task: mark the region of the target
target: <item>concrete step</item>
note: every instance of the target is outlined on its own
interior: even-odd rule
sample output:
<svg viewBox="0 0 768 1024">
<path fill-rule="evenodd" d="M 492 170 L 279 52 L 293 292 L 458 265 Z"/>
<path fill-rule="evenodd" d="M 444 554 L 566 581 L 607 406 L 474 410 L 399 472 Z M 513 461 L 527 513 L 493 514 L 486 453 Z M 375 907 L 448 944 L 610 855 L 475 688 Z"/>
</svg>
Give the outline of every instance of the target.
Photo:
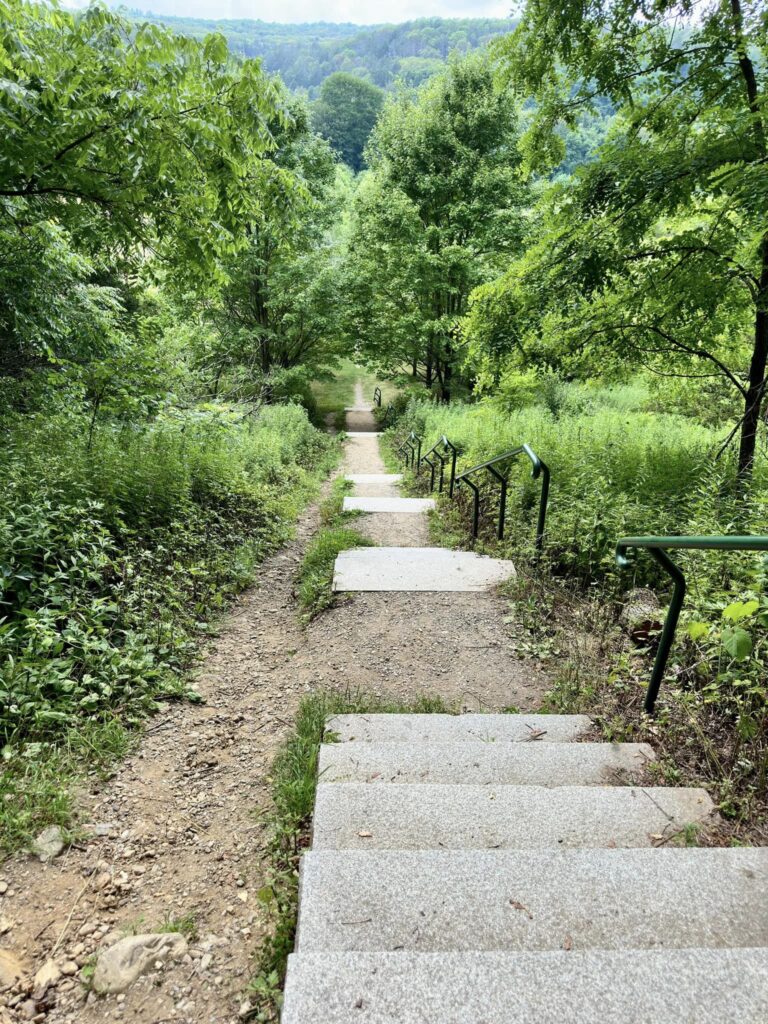
<svg viewBox="0 0 768 1024">
<path fill-rule="evenodd" d="M 335 562 L 333 590 L 340 591 L 474 592 L 487 590 L 515 575 L 514 564 L 510 561 L 491 558 L 464 551 L 452 551 L 444 548 L 373 547 L 355 549 L 341 552 Z"/>
<path fill-rule="evenodd" d="M 768 949 L 715 950 L 688 949 L 656 951 L 569 951 L 529 953 L 478 952 L 474 953 L 320 953 L 294 954 L 289 960 L 282 1024 L 620 1024 L 764 1024 L 768 1019 Z"/>
<path fill-rule="evenodd" d="M 379 496 L 353 496 L 343 498 L 343 511 L 358 511 L 372 513 L 410 514 L 420 514 L 435 508 L 435 503 L 433 499 L 427 499 Z"/>
<path fill-rule="evenodd" d="M 322 782 L 408 783 L 496 785 L 507 784 L 551 786 L 576 785 L 624 785 L 642 780 L 644 766 L 654 758 L 654 752 L 648 744 L 554 743 L 501 744 L 474 742 L 405 745 L 401 743 L 384 744 L 358 741 L 323 745 L 320 749 L 318 772 Z"/>
<path fill-rule="evenodd" d="M 344 480 L 359 484 L 372 484 L 376 483 L 389 484 L 396 484 L 402 481 L 402 474 L 347 474 Z"/>
<path fill-rule="evenodd" d="M 581 715 L 504 714 L 352 714 L 330 717 L 326 724 L 326 736 L 331 735 L 341 742 L 358 741 L 405 744 L 475 742 L 490 743 L 525 742 L 570 742 L 588 733 L 593 725 L 589 717 Z"/>
<path fill-rule="evenodd" d="M 672 837 L 690 823 L 703 822 L 714 810 L 706 791 L 692 788 L 576 787 L 441 785 L 376 786 L 365 783 L 320 783 L 317 788 L 313 827 L 313 849 L 529 849 L 567 847 L 645 847 Z"/>
<path fill-rule="evenodd" d="M 663 849 L 587 850 L 368 851 L 308 852 L 302 860 L 300 912 L 296 951 L 391 951 L 552 950 L 561 948 L 568 935 L 574 950 L 590 949 L 768 946 L 768 848 L 712 849 Z"/>
</svg>

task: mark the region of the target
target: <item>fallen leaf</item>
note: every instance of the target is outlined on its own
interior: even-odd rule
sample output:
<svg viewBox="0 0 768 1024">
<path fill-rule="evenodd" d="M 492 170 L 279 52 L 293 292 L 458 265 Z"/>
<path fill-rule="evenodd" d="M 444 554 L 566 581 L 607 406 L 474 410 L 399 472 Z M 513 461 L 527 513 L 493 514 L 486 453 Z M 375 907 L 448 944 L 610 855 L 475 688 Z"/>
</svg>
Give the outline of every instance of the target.
<svg viewBox="0 0 768 1024">
<path fill-rule="evenodd" d="M 571 936 L 567 934 L 564 941 L 562 946 L 563 950 L 567 951 L 571 951 L 573 947 L 573 940 Z"/>
<path fill-rule="evenodd" d="M 359 831 L 358 836 L 362 838 L 372 838 L 373 836 L 372 832 L 366 831 Z"/>
</svg>

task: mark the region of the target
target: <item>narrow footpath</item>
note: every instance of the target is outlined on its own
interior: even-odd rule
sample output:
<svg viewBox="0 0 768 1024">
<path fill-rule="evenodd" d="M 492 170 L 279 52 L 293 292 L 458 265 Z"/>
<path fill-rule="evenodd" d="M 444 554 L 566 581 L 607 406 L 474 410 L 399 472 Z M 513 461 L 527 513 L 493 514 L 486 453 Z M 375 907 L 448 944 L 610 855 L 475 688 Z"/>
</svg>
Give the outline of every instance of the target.
<svg viewBox="0 0 768 1024">
<path fill-rule="evenodd" d="M 358 689 L 407 701 L 420 693 L 438 694 L 458 708 L 490 711 L 508 707 L 535 708 L 548 684 L 537 661 L 520 657 L 506 602 L 493 592 L 459 594 L 359 593 L 340 596 L 340 603 L 304 628 L 299 625 L 295 595 L 296 573 L 305 548 L 319 526 L 317 505 L 300 517 L 295 540 L 261 566 L 255 585 L 239 597 L 199 667 L 195 681 L 202 704 L 170 703 L 149 723 L 137 747 L 108 782 L 88 786 L 78 797 L 84 827 L 74 843 L 48 864 L 23 856 L 0 865 L 0 1024 L 21 1021 L 80 1024 L 122 1020 L 145 1024 L 235 1024 L 249 1013 L 245 992 L 255 952 L 269 923 L 257 896 L 266 870 L 266 831 L 258 813 L 268 807 L 271 760 L 290 730 L 302 694 L 316 688 Z M 80 982 L 109 947 L 123 937 L 181 928 L 186 935 L 159 943 L 146 971 L 122 993 L 98 997 Z M 372 413 L 359 385 L 354 408 L 346 413 L 350 434 L 341 471 L 348 474 L 384 475 Z M 428 545 L 427 514 L 380 513 L 360 517 L 360 525 L 378 544 Z M 381 487 L 359 484 L 358 496 L 382 496 Z M 397 497 L 397 489 L 388 486 L 383 497 Z"/>
</svg>

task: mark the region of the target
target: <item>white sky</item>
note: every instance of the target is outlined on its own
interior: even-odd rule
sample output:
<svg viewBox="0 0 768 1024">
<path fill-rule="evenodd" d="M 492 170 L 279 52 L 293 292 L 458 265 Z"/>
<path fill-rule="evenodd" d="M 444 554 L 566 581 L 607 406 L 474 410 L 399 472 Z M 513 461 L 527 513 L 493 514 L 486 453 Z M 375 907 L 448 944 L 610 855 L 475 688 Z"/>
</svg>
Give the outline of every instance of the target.
<svg viewBox="0 0 768 1024">
<path fill-rule="evenodd" d="M 423 17 L 507 17 L 513 4 L 513 0 L 494 2 L 490 0 L 389 0 L 385 4 L 374 0 L 126 0 L 127 6 L 160 14 L 212 18 L 251 18 L 271 22 L 294 23 L 319 21 L 364 24 L 397 23 Z"/>
</svg>

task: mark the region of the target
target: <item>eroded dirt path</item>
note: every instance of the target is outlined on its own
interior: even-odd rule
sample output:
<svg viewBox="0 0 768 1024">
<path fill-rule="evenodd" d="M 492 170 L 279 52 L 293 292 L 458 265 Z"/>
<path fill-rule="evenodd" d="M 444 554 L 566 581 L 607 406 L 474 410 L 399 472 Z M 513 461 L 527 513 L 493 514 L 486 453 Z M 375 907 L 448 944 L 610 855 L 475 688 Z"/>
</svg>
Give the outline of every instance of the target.
<svg viewBox="0 0 768 1024">
<path fill-rule="evenodd" d="M 235 1024 L 247 1011 L 245 991 L 255 952 L 269 922 L 256 894 L 264 881 L 267 835 L 257 813 L 269 807 L 269 768 L 276 751 L 290 729 L 301 694 L 316 687 L 362 690 L 407 701 L 418 694 L 438 694 L 457 707 L 496 709 L 511 705 L 535 709 L 548 682 L 539 664 L 520 658 L 506 603 L 495 594 L 359 594 L 343 600 L 304 629 L 299 626 L 294 594 L 295 574 L 305 546 L 319 525 L 315 506 L 301 517 L 295 541 L 262 565 L 256 585 L 239 598 L 195 676 L 204 704 L 170 704 L 149 726 L 139 746 L 110 781 L 82 795 L 83 819 L 92 822 L 90 834 L 46 866 L 31 858 L 18 858 L 0 866 L 0 950 L 10 950 L 24 962 L 29 978 L 52 957 L 64 974 L 50 989 L 47 1001 L 29 1003 L 30 988 L 0 991 L 0 1024 L 25 1020 L 69 1024 L 123 1020 L 144 1024 Z M 78 973 L 99 951 L 130 932 L 147 932 L 189 916 L 197 931 L 182 962 L 154 968 L 120 996 L 96 997 L 81 986 Z M 428 544 L 426 523 L 413 516 L 370 516 L 360 522 L 380 543 Z M 375 435 L 348 439 L 343 472 L 385 473 Z M 348 414 L 349 429 L 372 430 L 372 414 L 362 407 Z"/>
</svg>

